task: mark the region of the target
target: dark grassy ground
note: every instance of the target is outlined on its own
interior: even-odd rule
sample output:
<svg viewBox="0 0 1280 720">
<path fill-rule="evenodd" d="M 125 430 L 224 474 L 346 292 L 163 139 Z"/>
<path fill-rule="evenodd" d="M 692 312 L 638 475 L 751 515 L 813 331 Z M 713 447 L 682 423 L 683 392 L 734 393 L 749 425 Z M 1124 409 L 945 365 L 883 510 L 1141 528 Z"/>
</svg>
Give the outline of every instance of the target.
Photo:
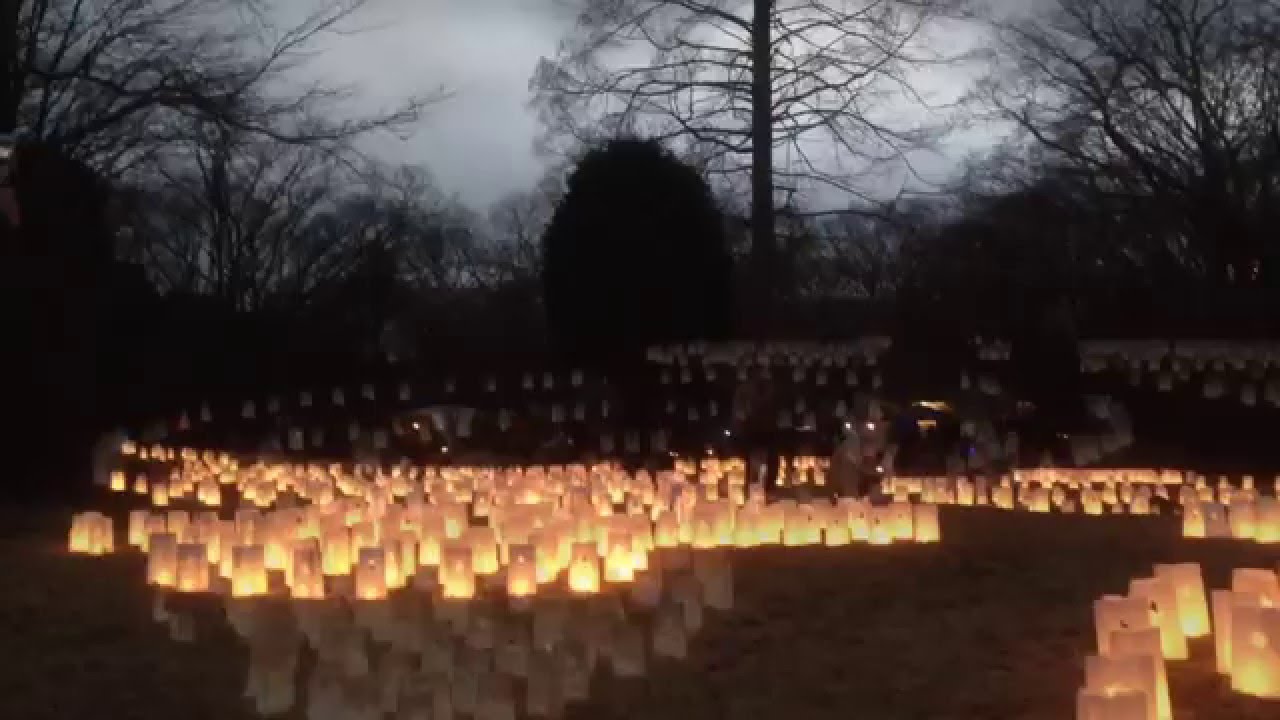
<svg viewBox="0 0 1280 720">
<path fill-rule="evenodd" d="M 942 545 L 751 550 L 734 556 L 736 607 L 732 612 L 708 611 L 706 625 L 691 643 L 688 661 L 655 661 L 644 680 L 619 680 L 599 673 L 590 701 L 570 708 L 571 718 L 855 718 L 859 720 L 1034 719 L 1072 718 L 1085 655 L 1093 650 L 1091 603 L 1100 594 L 1124 591 L 1131 577 L 1149 573 L 1153 562 L 1202 562 L 1210 587 L 1224 586 L 1232 566 L 1276 566 L 1279 550 L 1237 541 L 1183 541 L 1169 519 L 1025 515 L 973 509 L 945 511 Z M 195 644 L 175 644 L 152 619 L 141 561 L 130 554 L 100 559 L 67 556 L 62 550 L 68 518 L 56 512 L 19 521 L 10 510 L 0 549 L 0 714 L 4 720 L 70 719 L 231 720 L 253 717 L 243 696 L 246 653 L 224 621 L 213 611 L 198 618 Z M 1201 641 L 1189 661 L 1170 664 L 1172 691 L 1177 720 L 1236 720 L 1280 717 L 1280 705 L 1236 696 L 1212 673 L 1212 647 Z"/>
</svg>

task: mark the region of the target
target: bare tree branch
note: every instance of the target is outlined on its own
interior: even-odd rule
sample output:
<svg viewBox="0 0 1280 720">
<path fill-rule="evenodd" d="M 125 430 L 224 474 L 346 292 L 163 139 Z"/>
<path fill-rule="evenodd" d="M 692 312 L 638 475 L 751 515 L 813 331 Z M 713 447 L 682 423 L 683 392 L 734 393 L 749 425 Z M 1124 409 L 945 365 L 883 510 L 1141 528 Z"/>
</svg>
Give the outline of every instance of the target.
<svg viewBox="0 0 1280 720">
<path fill-rule="evenodd" d="M 1059 166 L 1076 170 L 1115 214 L 1163 215 L 1176 221 L 1162 224 L 1182 239 L 1166 238 L 1165 248 L 1184 241 L 1192 253 L 1186 262 L 1206 267 L 1217 282 L 1264 282 L 1277 273 L 1274 233 L 1280 176 L 1280 146 L 1275 141 L 1276 116 L 1280 108 L 1280 44 L 1274 3 L 1267 0 L 1150 0 L 1142 4 L 1118 0 L 1062 0 L 1045 16 L 1000 25 L 1004 59 L 984 87 L 985 98 L 998 114 L 1016 125 Z"/>
<path fill-rule="evenodd" d="M 173 130 L 213 122 L 240 133 L 296 145 L 309 145 L 349 154 L 351 138 L 375 131 L 404 132 L 415 123 L 426 106 L 445 97 L 440 90 L 417 96 L 390 110 L 342 117 L 342 104 L 356 96 L 353 88 L 316 84 L 290 91 L 284 81 L 302 68 L 318 43 L 327 35 L 345 32 L 368 0 L 332 0 L 290 27 L 277 28 L 258 0 L 26 0 L 19 5 L 15 48 L 0 45 L 1 99 L 14 98 L 8 111 L 18 126 L 113 177 L 123 176 L 186 143 Z"/>
<path fill-rule="evenodd" d="M 728 182 L 739 181 L 750 168 L 753 135 L 751 122 L 753 62 L 751 53 L 752 3 L 748 0 L 583 0 L 575 29 L 553 58 L 541 61 L 531 81 L 533 103 L 544 125 L 543 148 L 553 153 L 624 132 L 637 132 L 671 142 Z M 957 10 L 960 4 L 947 1 L 901 2 L 890 0 L 778 0 L 768 20 L 772 27 L 769 74 L 776 178 L 788 180 L 800 193 L 834 190 L 865 202 L 878 196 L 868 181 L 892 165 L 919 179 L 907 160 L 910 153 L 933 145 L 949 125 L 944 117 L 909 123 L 885 117 L 885 106 L 903 100 L 934 111 L 947 110 L 914 92 L 909 75 L 919 69 L 950 64 L 963 58 L 933 51 L 922 42 L 930 25 Z M 821 146 L 824 159 L 815 162 L 809 149 Z"/>
</svg>

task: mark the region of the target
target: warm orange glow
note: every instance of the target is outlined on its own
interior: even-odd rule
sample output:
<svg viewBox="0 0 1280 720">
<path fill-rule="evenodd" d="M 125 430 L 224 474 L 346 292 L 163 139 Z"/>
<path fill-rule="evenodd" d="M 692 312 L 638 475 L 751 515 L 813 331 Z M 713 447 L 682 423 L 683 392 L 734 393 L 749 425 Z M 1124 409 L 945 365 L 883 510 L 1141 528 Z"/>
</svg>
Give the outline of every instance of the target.
<svg viewBox="0 0 1280 720">
<path fill-rule="evenodd" d="M 175 535 L 167 532 L 151 534 L 148 540 L 147 582 L 160 587 L 174 587 L 177 581 L 178 541 Z"/>
<path fill-rule="evenodd" d="M 291 563 L 292 569 L 289 585 L 291 597 L 302 599 L 320 599 L 325 596 L 324 575 L 323 569 L 322 556 L 318 548 L 313 546 L 305 546 L 295 549 Z"/>
<path fill-rule="evenodd" d="M 359 550 L 355 571 L 355 591 L 356 597 L 362 600 L 377 600 L 384 599 L 387 595 L 386 572 L 387 553 L 380 547 L 366 547 Z"/>
<path fill-rule="evenodd" d="M 478 575 L 493 575 L 500 570 L 498 545 L 493 529 L 489 527 L 477 527 L 468 529 L 466 536 L 472 550 L 473 556 L 472 560 L 474 573 Z"/>
<path fill-rule="evenodd" d="M 231 578 L 231 592 L 234 597 L 250 597 L 267 594 L 268 589 L 268 579 L 263 545 L 240 545 L 232 548 Z"/>
<path fill-rule="evenodd" d="M 633 548 L 633 543 L 630 534 L 620 531 L 616 531 L 609 534 L 606 553 L 604 560 L 604 578 L 607 582 L 616 583 L 628 583 L 634 579 L 635 572 Z"/>
<path fill-rule="evenodd" d="M 210 568 L 207 551 L 205 545 L 201 543 L 187 543 L 178 545 L 176 563 L 176 589 L 181 592 L 207 592 L 210 588 Z"/>
<path fill-rule="evenodd" d="M 454 599 L 469 599 L 475 595 L 475 579 L 473 550 L 469 544 L 455 542 L 444 548 L 440 569 L 440 582 L 444 597 Z"/>
<path fill-rule="evenodd" d="M 68 542 L 68 549 L 72 552 L 93 555 L 100 555 L 109 553 L 114 550 L 114 528 L 111 518 L 96 512 L 87 512 L 73 516 Z"/>
<path fill-rule="evenodd" d="M 568 566 L 568 581 L 570 589 L 575 593 L 584 594 L 597 593 L 600 589 L 600 565 L 595 546 L 591 543 L 579 542 L 572 545 L 572 553 Z"/>
<path fill-rule="evenodd" d="M 506 585 L 508 595 L 514 598 L 526 598 L 535 594 L 538 587 L 536 572 L 536 565 L 533 560 L 523 557 L 512 562 L 507 569 L 507 581 Z"/>
<path fill-rule="evenodd" d="M 353 562 L 350 532 L 345 528 L 329 531 L 323 536 L 322 547 L 322 568 L 325 575 L 332 576 L 346 575 L 351 571 Z"/>
<path fill-rule="evenodd" d="M 327 579 L 348 577 L 355 596 L 373 600 L 408 585 L 424 567 L 439 569 L 423 579 L 437 580 L 445 597 L 474 597 L 478 577 L 499 576 L 513 597 L 526 597 L 565 574 L 566 585 L 576 593 L 598 593 L 602 583 L 630 584 L 649 567 L 651 550 L 689 546 L 702 550 L 770 544 L 843 546 L 855 542 L 936 541 L 935 505 L 913 505 L 911 492 L 890 509 L 849 501 L 773 501 L 749 477 L 745 461 L 713 455 L 676 459 L 674 471 L 629 473 L 613 463 L 523 468 L 378 466 L 332 464 L 281 464 L 192 449 L 156 447 L 138 449 L 150 463 L 170 463 L 138 474 L 135 488 L 151 505 L 128 514 L 128 543 L 148 553 L 148 582 L 195 593 L 227 583 L 233 597 L 263 595 L 277 576 L 294 598 L 323 598 Z M 830 465 L 825 458 L 795 456 L 779 460 L 794 484 L 822 486 Z M 93 522 L 78 519 L 68 545 L 78 552 L 106 552 L 111 544 L 90 540 Z M 220 519 L 215 509 L 188 511 L 186 507 L 216 508 L 227 498 L 237 499 L 228 519 Z M 179 572 L 175 545 L 190 546 Z M 204 578 L 196 565 L 195 554 L 204 554 Z M 932 498 L 955 498 L 951 491 L 928 494 Z"/>
</svg>

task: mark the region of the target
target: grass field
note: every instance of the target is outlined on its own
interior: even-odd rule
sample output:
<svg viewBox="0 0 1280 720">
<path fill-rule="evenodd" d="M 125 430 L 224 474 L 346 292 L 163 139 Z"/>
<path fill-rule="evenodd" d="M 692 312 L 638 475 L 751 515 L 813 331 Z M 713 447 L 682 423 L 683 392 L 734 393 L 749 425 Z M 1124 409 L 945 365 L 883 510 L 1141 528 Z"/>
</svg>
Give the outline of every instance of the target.
<svg viewBox="0 0 1280 720">
<path fill-rule="evenodd" d="M 736 609 L 707 612 L 705 628 L 692 639 L 687 661 L 654 661 L 646 679 L 622 680 L 598 673 L 590 701 L 570 707 L 570 718 L 836 718 L 852 720 L 1071 719 L 1085 656 L 1094 650 L 1091 603 L 1100 594 L 1125 592 L 1130 578 L 1148 574 L 1154 562 L 1201 562 L 1210 588 L 1225 586 L 1231 567 L 1275 567 L 1280 551 L 1242 541 L 1183 541 L 1171 519 L 1034 515 L 959 508 L 943 512 L 943 544 L 832 548 L 763 548 L 734 554 Z M 213 612 L 197 618 L 196 643 L 177 644 L 154 622 L 140 558 L 128 554 L 104 558 L 73 557 L 62 551 L 70 515 L 19 516 L 6 511 L 0 558 L 0 717 L 4 719 L 225 720 L 254 717 L 243 696 L 246 653 L 227 624 Z M 1170 681 L 1177 720 L 1237 720 L 1280 717 L 1280 703 L 1235 696 L 1213 672 L 1212 645 L 1199 640 L 1189 661 L 1170 663 Z"/>
</svg>

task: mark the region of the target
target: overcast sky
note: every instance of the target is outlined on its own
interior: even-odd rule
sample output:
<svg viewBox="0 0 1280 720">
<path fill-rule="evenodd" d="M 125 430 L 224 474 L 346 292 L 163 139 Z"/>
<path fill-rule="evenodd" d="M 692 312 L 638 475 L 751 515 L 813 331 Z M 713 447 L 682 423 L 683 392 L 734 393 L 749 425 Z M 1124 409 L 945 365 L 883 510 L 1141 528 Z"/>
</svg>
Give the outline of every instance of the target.
<svg viewBox="0 0 1280 720">
<path fill-rule="evenodd" d="M 419 132 L 410 141 L 379 144 L 386 157 L 427 165 L 445 191 L 456 193 L 468 204 L 480 210 L 504 194 L 529 187 L 545 170 L 531 148 L 537 122 L 527 107 L 529 78 L 539 57 L 553 55 L 558 40 L 571 28 L 571 18 L 554 12 L 552 0 L 371 0 L 371 6 L 361 17 L 365 32 L 330 39 L 310 69 L 335 81 L 357 83 L 364 101 L 389 105 L 415 91 L 445 85 L 455 94 L 446 103 L 430 109 Z M 927 175 L 941 179 L 965 152 L 990 142 L 990 131 L 977 130 L 957 135 L 946 157 L 922 156 L 912 160 Z M 949 72 L 920 78 L 925 93 L 947 95 L 964 87 L 969 80 L 964 73 Z M 971 37 L 946 37 L 959 46 L 973 41 Z"/>
</svg>

